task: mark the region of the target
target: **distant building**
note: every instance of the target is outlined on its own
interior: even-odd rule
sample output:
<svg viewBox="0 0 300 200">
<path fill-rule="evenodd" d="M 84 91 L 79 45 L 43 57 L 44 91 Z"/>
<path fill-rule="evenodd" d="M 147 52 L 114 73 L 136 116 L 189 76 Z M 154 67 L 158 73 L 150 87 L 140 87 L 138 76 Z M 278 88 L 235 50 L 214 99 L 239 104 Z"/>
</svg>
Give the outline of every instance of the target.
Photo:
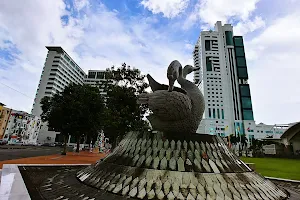
<svg viewBox="0 0 300 200">
<path fill-rule="evenodd" d="M 89 70 L 87 75 L 84 81 L 84 85 L 85 84 L 93 86 L 98 86 L 100 91 L 100 94 L 104 96 L 106 95 L 106 91 L 105 93 L 104 90 L 105 83 L 109 78 L 106 72 L 106 70 Z"/>
<path fill-rule="evenodd" d="M 293 125 L 289 127 L 289 129 L 285 131 L 285 132 L 281 137 L 281 142 L 285 145 L 286 149 L 287 150 L 294 153 L 296 155 L 300 156 L 300 122 L 296 122 L 298 123 L 293 123 Z M 287 148 L 290 146 L 292 148 Z"/>
<path fill-rule="evenodd" d="M 247 127 L 246 125 L 245 133 L 248 137 L 250 145 L 252 144 L 252 140 L 253 138 L 258 139 L 266 139 L 271 141 L 272 140 L 280 140 L 281 136 L 291 127 L 296 123 L 283 124 L 267 125 L 262 123 L 258 123 L 260 124 L 257 124 L 253 127 L 249 126 Z"/>
<path fill-rule="evenodd" d="M 11 111 L 3 138 L 4 139 L 8 140 L 9 143 L 15 143 L 16 141 L 20 141 L 26 143 L 36 143 L 40 129 L 41 125 L 41 121 L 40 117 L 32 115 L 22 111 L 12 110 Z"/>
<path fill-rule="evenodd" d="M 3 108 L 3 104 L 2 107 L 0 109 L 0 139 L 3 139 L 4 134 L 7 127 L 7 126 L 11 112 L 12 110 L 8 108 L 4 107 Z"/>
</svg>

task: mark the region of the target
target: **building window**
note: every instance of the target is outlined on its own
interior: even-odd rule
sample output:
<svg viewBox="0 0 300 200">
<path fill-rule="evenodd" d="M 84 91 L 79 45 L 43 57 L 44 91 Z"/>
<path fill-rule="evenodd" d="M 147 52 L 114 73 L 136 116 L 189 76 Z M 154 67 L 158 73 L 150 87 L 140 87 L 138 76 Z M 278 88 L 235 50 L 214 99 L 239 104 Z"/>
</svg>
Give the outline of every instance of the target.
<svg viewBox="0 0 300 200">
<path fill-rule="evenodd" d="M 253 114 L 252 110 L 243 110 L 243 119 L 246 120 L 253 120 L 254 118 L 253 119 Z"/>
<path fill-rule="evenodd" d="M 75 63 L 71 61 L 70 64 L 74 67 L 75 67 Z"/>
<path fill-rule="evenodd" d="M 236 58 L 237 64 L 237 66 L 240 67 L 246 67 L 246 62 L 245 57 L 238 57 Z"/>
<path fill-rule="evenodd" d="M 243 47 L 237 47 L 236 46 L 235 51 L 237 58 L 238 56 L 243 57 L 245 56 L 244 49 Z"/>
<path fill-rule="evenodd" d="M 96 73 L 97 72 L 89 72 L 88 74 L 88 78 L 92 78 L 95 79 Z"/>
<path fill-rule="evenodd" d="M 206 51 L 210 51 L 211 49 L 210 40 L 205 40 L 205 49 Z"/>
<path fill-rule="evenodd" d="M 216 118 L 215 108 L 213 108 L 213 118 Z"/>
<path fill-rule="evenodd" d="M 220 119 L 220 112 L 218 108 L 217 111 L 217 118 Z"/>
<path fill-rule="evenodd" d="M 70 59 L 67 55 L 64 55 L 64 57 L 69 63 Z"/>
<path fill-rule="evenodd" d="M 244 46 L 243 43 L 243 38 L 241 37 L 234 37 L 234 45 L 237 47 L 243 47 Z"/>
<path fill-rule="evenodd" d="M 222 108 L 221 111 L 222 119 L 224 119 L 224 110 Z"/>
<path fill-rule="evenodd" d="M 250 96 L 250 90 L 249 85 L 240 85 L 240 90 L 241 96 Z"/>
<path fill-rule="evenodd" d="M 248 77 L 247 68 L 245 67 L 241 68 L 238 68 L 238 77 L 241 78 L 247 79 Z"/>
<path fill-rule="evenodd" d="M 206 57 L 206 67 L 207 71 L 212 71 L 212 60 L 211 62 L 210 57 Z"/>
<path fill-rule="evenodd" d="M 211 108 L 208 108 L 209 114 L 209 118 L 211 118 Z"/>
<path fill-rule="evenodd" d="M 233 45 L 233 35 L 232 31 L 225 31 L 226 40 L 226 44 L 229 45 Z"/>
<path fill-rule="evenodd" d="M 244 108 L 248 109 L 252 109 L 252 105 L 251 98 L 249 97 L 244 97 L 240 98 L 242 99 L 242 106 L 243 110 Z"/>
</svg>

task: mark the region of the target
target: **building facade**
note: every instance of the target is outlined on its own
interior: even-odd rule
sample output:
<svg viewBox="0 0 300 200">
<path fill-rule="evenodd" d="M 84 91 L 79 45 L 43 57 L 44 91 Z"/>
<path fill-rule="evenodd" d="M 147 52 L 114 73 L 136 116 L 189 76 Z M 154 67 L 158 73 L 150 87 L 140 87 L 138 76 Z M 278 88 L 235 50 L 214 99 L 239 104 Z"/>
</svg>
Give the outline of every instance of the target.
<svg viewBox="0 0 300 200">
<path fill-rule="evenodd" d="M 0 139 L 3 139 L 4 134 L 7 127 L 7 126 L 9 119 L 12 109 L 8 108 L 7 108 L 2 105 L 0 109 Z"/>
<path fill-rule="evenodd" d="M 51 97 L 52 95 L 63 91 L 65 87 L 71 83 L 80 84 L 80 85 L 87 84 L 93 86 L 98 86 L 101 94 L 105 96 L 105 93 L 103 87 L 103 82 L 107 79 L 106 75 L 105 70 L 89 70 L 87 75 L 65 51 L 64 51 L 62 47 L 47 46 L 48 51 L 39 83 L 36 94 L 31 113 L 34 115 L 39 116 L 42 114 L 42 111 L 40 102 L 43 97 L 47 96 Z M 38 142 L 43 143 L 54 143 L 56 136 L 60 132 L 55 132 L 50 129 L 49 128 L 46 123 L 42 123 L 40 133 L 38 138 Z"/>
<path fill-rule="evenodd" d="M 197 131 L 198 133 L 213 134 L 217 134 L 223 136 L 227 136 L 233 134 L 237 136 L 244 134 L 248 137 L 250 144 L 253 138 L 260 139 L 270 138 L 279 139 L 286 130 L 294 124 L 268 125 L 262 123 L 256 124 L 254 120 L 251 97 L 250 87 L 248 83 L 248 76 L 246 59 L 244 45 L 242 36 L 234 36 L 232 25 L 228 24 L 222 25 L 220 21 L 215 24 L 214 31 L 202 31 L 193 52 L 194 63 L 195 67 L 200 67 L 200 70 L 194 72 L 194 82 L 204 94 L 206 107 L 203 118 Z"/>
<path fill-rule="evenodd" d="M 51 47 L 47 46 L 48 51 L 39 83 L 33 105 L 32 114 L 38 116 L 42 115 L 42 111 L 40 102 L 43 97 L 52 95 L 63 91 L 65 87 L 71 83 L 80 84 L 84 84 L 86 74 L 67 53 L 60 47 Z M 45 143 L 54 143 L 57 132 L 50 130 L 46 123 L 43 123 L 40 132 L 38 139 L 38 142 Z"/>
<path fill-rule="evenodd" d="M 39 116 L 42 114 L 41 106 L 40 101 L 45 96 L 50 96 L 56 93 L 63 91 L 65 87 L 71 83 L 80 84 L 84 84 L 84 82 L 86 75 L 85 73 L 67 53 L 60 47 L 46 47 L 48 51 L 39 83 L 33 105 L 32 114 Z"/>
<path fill-rule="evenodd" d="M 201 68 L 194 73 L 194 80 L 204 94 L 206 107 L 204 114 L 204 118 L 198 129 L 198 133 L 218 134 L 224 136 L 235 134 L 237 135 L 245 133 L 245 126 L 252 128 L 256 126 L 255 125 L 252 108 L 250 89 L 248 82 L 248 77 L 244 46 L 242 37 L 233 35 L 233 26 L 229 24 L 222 25 L 219 21 L 215 24 L 215 31 L 202 31 L 195 47 L 194 52 L 194 65 Z"/>
<path fill-rule="evenodd" d="M 25 144 L 36 144 L 39 133 L 41 126 L 41 121 L 40 117 L 32 115 L 22 111 L 12 110 L 11 110 L 6 129 L 4 134 L 3 139 L 7 140 L 9 144 L 12 144 L 18 141 L 22 142 Z"/>
<path fill-rule="evenodd" d="M 106 70 L 89 70 L 87 75 L 84 81 L 84 84 L 90 85 L 94 87 L 98 86 L 99 88 L 100 94 L 104 96 L 106 95 L 106 92 L 104 90 L 105 83 L 108 78 L 109 80 L 108 74 L 107 76 Z"/>
</svg>

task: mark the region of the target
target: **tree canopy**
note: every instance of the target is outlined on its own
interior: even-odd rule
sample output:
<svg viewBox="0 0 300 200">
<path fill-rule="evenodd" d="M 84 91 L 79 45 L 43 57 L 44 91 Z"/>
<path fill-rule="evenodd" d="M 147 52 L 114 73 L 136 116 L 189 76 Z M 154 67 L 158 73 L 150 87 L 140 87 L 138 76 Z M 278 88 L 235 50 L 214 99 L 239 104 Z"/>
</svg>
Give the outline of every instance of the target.
<svg viewBox="0 0 300 200">
<path fill-rule="evenodd" d="M 104 89 L 107 94 L 106 104 L 104 114 L 105 118 L 104 123 L 104 132 L 106 136 L 110 138 L 110 141 L 116 142 L 117 137 L 121 136 L 130 131 L 145 131 L 149 128 L 149 124 L 143 120 L 143 118 L 147 110 L 147 106 L 143 105 L 141 106 L 137 104 L 138 95 L 145 91 L 148 85 L 145 81 L 145 76 L 141 74 L 140 70 L 132 68 L 124 63 L 122 66 L 116 69 L 113 67 L 107 70 L 106 72 L 111 81 L 108 81 Z"/>
<path fill-rule="evenodd" d="M 70 135 L 77 137 L 77 152 L 79 149 L 79 145 L 81 136 L 86 135 L 93 135 L 101 129 L 103 124 L 103 117 L 104 105 L 103 98 L 100 94 L 99 88 L 86 85 L 82 85 L 70 84 L 60 93 L 55 94 L 51 97 L 44 97 L 41 101 L 42 113 L 41 117 L 44 122 L 48 122 L 48 126 L 54 130 L 59 132 L 64 135 L 66 144 L 67 136 Z"/>
</svg>

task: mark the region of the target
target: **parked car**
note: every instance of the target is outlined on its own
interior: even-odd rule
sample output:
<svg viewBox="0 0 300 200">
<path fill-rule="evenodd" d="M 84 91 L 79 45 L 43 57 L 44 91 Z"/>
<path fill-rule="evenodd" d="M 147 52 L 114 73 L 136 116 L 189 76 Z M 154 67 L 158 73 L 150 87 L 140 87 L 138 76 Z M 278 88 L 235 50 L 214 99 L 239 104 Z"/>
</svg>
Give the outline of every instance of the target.
<svg viewBox="0 0 300 200">
<path fill-rule="evenodd" d="M 0 139 L 0 145 L 6 145 L 7 144 L 7 140 Z"/>
<path fill-rule="evenodd" d="M 27 142 L 29 143 L 25 143 L 22 145 L 27 146 L 37 146 L 37 143 L 35 142 Z"/>
<path fill-rule="evenodd" d="M 56 145 L 54 146 L 62 147 L 64 143 L 58 142 L 53 143 Z"/>
<path fill-rule="evenodd" d="M 25 144 L 21 141 L 17 141 L 13 143 L 10 144 L 12 145 L 23 146 Z"/>
<path fill-rule="evenodd" d="M 55 147 L 55 144 L 53 143 L 45 143 L 40 146 L 42 146 Z"/>
</svg>

